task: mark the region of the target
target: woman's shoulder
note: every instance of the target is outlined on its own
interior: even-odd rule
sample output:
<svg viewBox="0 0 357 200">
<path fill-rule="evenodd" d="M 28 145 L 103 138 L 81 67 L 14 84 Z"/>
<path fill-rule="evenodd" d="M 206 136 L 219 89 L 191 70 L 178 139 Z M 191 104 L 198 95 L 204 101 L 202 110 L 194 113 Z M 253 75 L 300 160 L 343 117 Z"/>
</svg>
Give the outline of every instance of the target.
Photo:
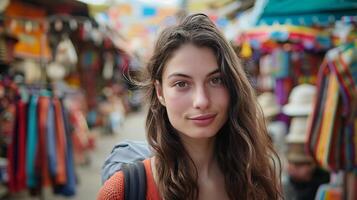
<svg viewBox="0 0 357 200">
<path fill-rule="evenodd" d="M 101 188 L 98 194 L 97 200 L 124 200 L 124 175 L 122 171 L 119 171 L 117 172 L 107 180 Z"/>
<path fill-rule="evenodd" d="M 101 188 L 98 194 L 97 200 L 124 200 L 124 173 L 121 171 L 117 171 L 119 172 L 114 173 L 104 184 Z M 151 169 L 151 163 L 150 159 L 147 159 L 142 162 L 144 163 L 147 180 L 147 186 L 149 191 L 149 195 L 154 189 L 156 195 L 157 193 L 153 179 Z"/>
</svg>

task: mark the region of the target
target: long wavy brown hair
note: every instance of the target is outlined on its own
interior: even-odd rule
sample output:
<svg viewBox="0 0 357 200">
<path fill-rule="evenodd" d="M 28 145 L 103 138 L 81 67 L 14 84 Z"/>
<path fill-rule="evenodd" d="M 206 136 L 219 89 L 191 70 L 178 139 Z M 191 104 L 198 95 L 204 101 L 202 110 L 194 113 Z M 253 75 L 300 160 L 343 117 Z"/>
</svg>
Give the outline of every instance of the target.
<svg viewBox="0 0 357 200">
<path fill-rule="evenodd" d="M 184 18 L 177 25 L 163 29 L 156 42 L 153 54 L 147 65 L 144 85 L 147 89 L 149 109 L 146 121 L 147 137 L 156 158 L 156 168 L 159 192 L 162 198 L 166 200 L 197 199 L 199 192 L 197 181 L 198 175 L 197 170 L 191 158 L 185 149 L 180 137 L 170 123 L 165 107 L 161 105 L 157 97 L 154 84 L 157 79 L 161 83 L 163 71 L 167 62 L 182 45 L 190 43 L 200 47 L 207 47 L 212 49 L 215 53 L 224 82 L 230 94 L 230 102 L 227 122 L 216 135 L 214 152 L 225 179 L 225 187 L 230 199 L 247 199 L 251 200 L 276 199 L 281 199 L 280 184 L 280 163 L 269 139 L 261 110 L 257 103 L 255 93 L 234 51 L 222 34 L 205 14 L 194 14 Z"/>
</svg>

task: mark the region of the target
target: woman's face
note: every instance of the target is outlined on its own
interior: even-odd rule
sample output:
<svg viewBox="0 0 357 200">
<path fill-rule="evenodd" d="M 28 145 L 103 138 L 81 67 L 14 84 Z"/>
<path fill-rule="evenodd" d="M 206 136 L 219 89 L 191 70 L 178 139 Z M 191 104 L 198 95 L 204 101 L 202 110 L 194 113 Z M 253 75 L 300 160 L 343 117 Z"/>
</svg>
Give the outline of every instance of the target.
<svg viewBox="0 0 357 200">
<path fill-rule="evenodd" d="M 215 135 L 227 121 L 229 101 L 230 97 L 227 89 L 223 83 L 218 64 L 214 53 L 211 49 L 204 47 L 197 47 L 191 44 L 186 44 L 176 51 L 166 64 L 162 77 L 162 85 L 157 81 L 155 84 L 157 95 L 162 105 L 166 107 L 169 120 L 172 125 L 179 133 L 192 138 L 209 138 Z"/>
</svg>

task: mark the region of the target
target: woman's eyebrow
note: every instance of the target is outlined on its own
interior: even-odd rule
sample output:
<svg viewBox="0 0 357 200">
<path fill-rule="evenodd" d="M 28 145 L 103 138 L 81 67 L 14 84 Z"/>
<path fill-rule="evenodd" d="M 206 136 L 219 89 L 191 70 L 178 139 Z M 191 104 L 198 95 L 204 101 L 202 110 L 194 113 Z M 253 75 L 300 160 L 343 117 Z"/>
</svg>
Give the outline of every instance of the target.
<svg viewBox="0 0 357 200">
<path fill-rule="evenodd" d="M 217 73 L 220 73 L 220 69 L 218 68 L 213 71 L 207 74 L 209 75 L 206 76 L 210 76 Z"/>
<path fill-rule="evenodd" d="M 181 73 L 173 73 L 169 75 L 168 78 L 179 76 L 180 77 L 191 78 L 189 75 Z"/>
<path fill-rule="evenodd" d="M 190 78 L 192 77 L 188 75 L 183 73 L 175 72 L 177 73 L 173 73 L 168 76 L 168 78 L 175 77 L 177 76 L 186 78 Z M 209 75 L 206 76 L 210 76 L 217 73 L 220 73 L 220 69 L 216 68 L 218 69 L 216 69 L 213 71 L 207 74 Z"/>
</svg>

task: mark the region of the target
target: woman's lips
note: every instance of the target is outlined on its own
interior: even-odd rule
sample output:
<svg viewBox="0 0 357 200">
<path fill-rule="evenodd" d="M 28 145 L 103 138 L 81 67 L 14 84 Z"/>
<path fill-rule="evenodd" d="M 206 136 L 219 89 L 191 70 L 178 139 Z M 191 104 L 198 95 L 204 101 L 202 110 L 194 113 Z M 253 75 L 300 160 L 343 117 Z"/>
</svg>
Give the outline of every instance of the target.
<svg viewBox="0 0 357 200">
<path fill-rule="evenodd" d="M 216 114 L 205 114 L 203 115 L 199 115 L 192 117 L 189 118 L 189 120 L 190 120 L 195 124 L 199 126 L 207 126 L 211 124 L 214 120 L 216 116 Z"/>
</svg>

